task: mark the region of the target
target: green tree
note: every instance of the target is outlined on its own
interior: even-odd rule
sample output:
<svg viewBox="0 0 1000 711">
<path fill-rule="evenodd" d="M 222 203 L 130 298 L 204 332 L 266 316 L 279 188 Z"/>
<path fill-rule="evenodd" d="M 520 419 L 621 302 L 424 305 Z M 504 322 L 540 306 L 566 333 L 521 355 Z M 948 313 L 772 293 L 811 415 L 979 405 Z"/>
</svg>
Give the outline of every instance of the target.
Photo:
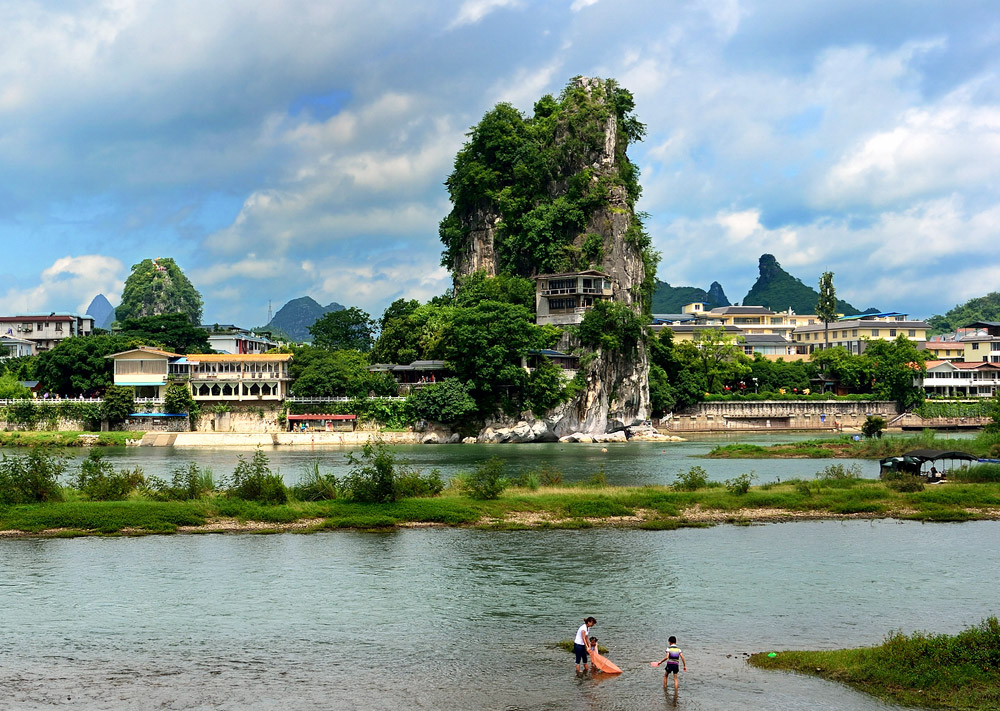
<svg viewBox="0 0 1000 711">
<path fill-rule="evenodd" d="M 373 347 L 375 323 L 368 313 L 356 307 L 327 313 L 318 319 L 309 329 L 313 337 L 313 346 L 328 350 L 355 350 L 368 353 Z"/>
<path fill-rule="evenodd" d="M 567 400 L 567 396 L 565 388 L 566 381 L 563 374 L 563 370 L 546 358 L 541 358 L 537 366 L 529 376 L 525 391 L 525 406 L 536 415 L 540 416 Z"/>
<path fill-rule="evenodd" d="M 873 381 L 872 392 L 877 398 L 896 401 L 901 408 L 908 411 L 923 402 L 925 395 L 922 387 L 914 383 L 914 378 L 921 378 L 926 372 L 925 362 L 929 356 L 928 352 L 917 348 L 915 343 L 900 334 L 894 341 L 876 340 L 868 340 L 863 357 L 870 362 Z"/>
<path fill-rule="evenodd" d="M 814 352 L 810 357 L 811 362 L 828 378 L 837 381 L 843 387 L 859 393 L 870 393 L 873 379 L 872 361 L 864 357 L 853 354 L 842 346 L 833 347 Z"/>
<path fill-rule="evenodd" d="M 145 259 L 145 260 L 133 266 L 131 272 L 124 285 L 121 304 L 115 309 L 117 319 L 121 321 L 164 314 L 184 313 L 192 325 L 200 325 L 203 303 L 200 295 L 172 258 Z"/>
<path fill-rule="evenodd" d="M 324 349 L 310 346 L 295 347 L 295 357 L 291 360 L 290 375 L 295 379 L 291 389 L 293 395 L 300 397 L 366 397 L 374 389 L 380 395 L 395 395 L 395 384 L 391 383 L 391 392 L 386 392 L 387 385 L 384 374 L 373 374 L 368 371 L 368 360 L 364 354 L 353 350 L 328 351 Z"/>
<path fill-rule="evenodd" d="M 16 380 L 20 381 L 31 380 L 35 380 L 35 366 L 38 355 L 34 356 L 23 356 L 7 358 L 0 361 L 0 373 L 8 373 L 14 376 Z"/>
<path fill-rule="evenodd" d="M 483 269 L 457 280 L 454 298 L 455 305 L 461 307 L 472 307 L 483 301 L 494 301 L 521 305 L 533 311 L 535 307 L 535 285 L 532 279 L 502 274 L 490 278 Z"/>
<path fill-rule="evenodd" d="M 38 355 L 35 367 L 35 372 L 43 390 L 67 396 L 94 395 L 113 384 L 113 361 L 105 356 L 131 349 L 145 344 L 142 340 L 124 336 L 88 336 L 65 339 L 53 348 Z"/>
<path fill-rule="evenodd" d="M 733 337 L 728 335 L 719 327 L 696 332 L 690 345 L 693 349 L 687 348 L 688 343 L 681 344 L 681 350 L 687 358 L 695 362 L 703 374 L 707 392 L 720 392 L 723 383 L 737 381 L 750 373 L 749 360 L 738 343 L 742 336 Z"/>
<path fill-rule="evenodd" d="M 520 363 L 528 350 L 548 347 L 549 332 L 534 323 L 533 314 L 523 306 L 490 301 L 485 301 L 472 308 L 455 309 L 441 342 L 441 352 L 461 381 L 474 383 L 470 393 L 476 401 L 481 415 L 492 414 L 500 405 L 510 412 L 518 410 L 528 375 Z"/>
<path fill-rule="evenodd" d="M 476 413 L 476 402 L 468 393 L 469 388 L 459 380 L 454 378 L 448 378 L 439 383 L 423 386 L 410 395 L 409 400 L 414 413 L 418 418 L 447 425 L 459 423 Z"/>
<path fill-rule="evenodd" d="M 32 397 L 31 392 L 27 387 L 23 386 L 19 380 L 11 373 L 4 373 L 0 378 L 0 399 L 29 399 Z"/>
<path fill-rule="evenodd" d="M 102 397 L 103 401 L 101 405 L 101 418 L 108 421 L 109 425 L 118 425 L 125 421 L 130 413 L 134 412 L 134 388 L 112 385 L 106 389 Z"/>
<path fill-rule="evenodd" d="M 199 326 L 193 325 L 185 313 L 170 313 L 160 315 L 125 319 L 120 322 L 119 336 L 133 338 L 148 343 L 156 343 L 167 350 L 180 354 L 212 352 L 207 331 Z"/>
<path fill-rule="evenodd" d="M 819 281 L 819 295 L 816 307 L 816 313 L 819 318 L 823 319 L 824 325 L 825 348 L 829 348 L 829 331 L 828 327 L 829 323 L 837 319 L 837 300 L 833 281 L 834 273 L 827 271 L 822 274 Z"/>
<path fill-rule="evenodd" d="M 189 414 L 193 417 L 196 416 L 199 409 L 199 405 L 194 399 L 188 385 L 184 383 L 175 382 L 168 385 L 164 397 L 164 412 L 175 414 Z"/>
<path fill-rule="evenodd" d="M 627 304 L 606 300 L 598 300 L 586 314 L 577 328 L 577 333 L 582 345 L 595 350 L 600 349 L 606 352 L 629 356 L 634 354 L 644 335 L 642 319 Z"/>
<path fill-rule="evenodd" d="M 690 343 L 674 343 L 672 330 L 666 327 L 649 340 L 650 368 L 650 390 L 651 406 L 654 414 L 660 415 L 677 410 L 682 410 L 696 403 L 703 401 L 707 386 L 703 371 L 699 366 L 697 349 Z"/>
<path fill-rule="evenodd" d="M 343 481 L 344 496 L 350 500 L 365 503 L 388 503 L 396 500 L 395 472 L 396 462 L 391 450 L 382 442 L 369 440 L 362 448 L 360 456 L 349 452 L 347 456 L 351 469 Z"/>
</svg>

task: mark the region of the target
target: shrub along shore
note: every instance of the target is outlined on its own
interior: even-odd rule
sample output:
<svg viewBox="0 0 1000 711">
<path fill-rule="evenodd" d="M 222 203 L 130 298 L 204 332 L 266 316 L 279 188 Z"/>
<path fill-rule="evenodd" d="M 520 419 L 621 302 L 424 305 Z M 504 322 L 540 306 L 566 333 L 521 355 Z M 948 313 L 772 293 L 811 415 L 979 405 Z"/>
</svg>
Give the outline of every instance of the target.
<svg viewBox="0 0 1000 711">
<path fill-rule="evenodd" d="M 754 654 L 748 660 L 750 664 L 763 669 L 792 671 L 838 681 L 882 699 L 909 706 L 928 708 L 966 709 L 972 711 L 992 711 L 1000 706 L 1000 624 L 995 616 L 953 636 L 917 632 L 909 635 L 896 632 L 889 635 L 882 644 L 874 647 L 828 651 L 786 651 Z"/>
<path fill-rule="evenodd" d="M 141 431 L 119 431 L 97 432 L 71 431 L 0 431 L 0 447 L 51 447 L 126 446 L 130 440 L 135 441 L 141 440 L 145 433 Z"/>
<path fill-rule="evenodd" d="M 508 471 L 502 459 L 490 459 L 445 483 L 435 470 L 425 475 L 396 460 L 388 446 L 371 442 L 350 458 L 351 472 L 340 479 L 313 466 L 295 486 L 287 487 L 259 448 L 249 460 L 241 457 L 232 475 L 220 478 L 192 463 L 176 468 L 168 480 L 145 476 L 139 468 L 118 471 L 94 449 L 75 472 L 68 472 L 64 461 L 39 448 L 0 459 L 0 536 L 51 536 L 244 531 L 253 532 L 314 531 L 343 528 L 376 529 L 431 525 L 479 527 L 496 530 L 579 528 L 614 526 L 658 530 L 706 526 L 719 523 L 747 524 L 808 519 L 891 518 L 927 521 L 962 521 L 1000 518 L 1000 465 L 981 464 L 964 472 L 965 479 L 927 487 L 913 477 L 885 482 L 861 479 L 857 469 L 833 463 L 814 478 L 753 486 L 757 475 L 750 471 L 723 483 L 709 482 L 706 471 L 696 466 L 678 475 L 670 486 L 609 487 L 601 471 L 582 484 L 564 484 L 560 473 L 551 469 Z"/>
</svg>

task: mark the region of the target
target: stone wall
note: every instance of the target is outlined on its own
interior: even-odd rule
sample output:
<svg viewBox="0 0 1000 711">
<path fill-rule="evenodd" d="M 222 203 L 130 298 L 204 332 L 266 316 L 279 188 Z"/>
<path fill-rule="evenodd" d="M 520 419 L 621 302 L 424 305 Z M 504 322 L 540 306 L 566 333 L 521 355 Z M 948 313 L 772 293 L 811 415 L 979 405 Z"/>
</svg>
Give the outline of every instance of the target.
<svg viewBox="0 0 1000 711">
<path fill-rule="evenodd" d="M 778 401 L 740 401 L 700 403 L 657 423 L 659 428 L 671 431 L 722 431 L 738 429 L 799 429 L 832 430 L 838 422 L 842 428 L 859 429 L 868 415 L 878 415 L 888 422 L 899 414 L 897 403 L 889 401 Z"/>
</svg>

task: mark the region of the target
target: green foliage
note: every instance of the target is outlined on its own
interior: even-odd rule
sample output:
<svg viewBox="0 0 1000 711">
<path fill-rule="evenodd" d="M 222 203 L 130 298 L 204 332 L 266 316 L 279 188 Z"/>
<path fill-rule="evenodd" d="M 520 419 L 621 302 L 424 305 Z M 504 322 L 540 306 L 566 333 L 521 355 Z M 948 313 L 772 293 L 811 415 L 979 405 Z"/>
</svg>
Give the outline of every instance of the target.
<svg viewBox="0 0 1000 711">
<path fill-rule="evenodd" d="M 191 394 L 189 386 L 185 383 L 171 383 L 168 386 L 164 395 L 164 413 L 180 414 L 181 413 L 190 414 L 192 418 L 196 417 L 200 409 L 200 407 Z"/>
<path fill-rule="evenodd" d="M 881 438 L 887 424 L 884 418 L 876 415 L 868 415 L 861 428 L 862 434 L 867 438 Z"/>
<path fill-rule="evenodd" d="M 699 356 L 692 348 L 674 343 L 672 330 L 666 327 L 649 340 L 650 374 L 650 393 L 652 410 L 655 415 L 659 415 L 676 410 L 681 410 L 704 399 L 708 385 L 705 379 L 703 369 L 697 367 L 696 360 Z"/>
<path fill-rule="evenodd" d="M 318 462 L 314 462 L 307 469 L 303 476 L 296 485 L 292 487 L 292 494 L 298 501 L 314 501 L 333 500 L 338 498 L 340 485 L 335 475 L 328 473 L 321 473 Z"/>
<path fill-rule="evenodd" d="M 32 397 L 31 392 L 27 387 L 23 386 L 18 378 L 11 373 L 7 372 L 0 376 L 0 399 L 28 399 Z"/>
<path fill-rule="evenodd" d="M 249 462 L 242 455 L 238 455 L 238 462 L 233 474 L 227 493 L 231 496 L 247 501 L 251 501 L 266 504 L 285 504 L 288 498 L 287 490 L 280 475 L 270 471 L 269 460 L 262 450 L 258 447 Z"/>
<path fill-rule="evenodd" d="M 133 266 L 124 286 L 121 303 L 115 310 L 117 319 L 122 322 L 132 319 L 168 314 L 183 313 L 194 326 L 200 325 L 203 305 L 201 296 L 172 258 L 145 259 Z"/>
<path fill-rule="evenodd" d="M 475 400 L 469 394 L 469 387 L 456 378 L 449 378 L 439 383 L 421 386 L 408 397 L 413 413 L 417 418 L 448 425 L 460 422 L 474 415 L 477 407 Z"/>
<path fill-rule="evenodd" d="M 159 315 L 122 319 L 117 335 L 141 341 L 147 344 L 156 344 L 169 351 L 180 354 L 212 352 L 208 337 L 208 331 L 195 324 L 193 324 L 186 313 L 164 313 Z"/>
<path fill-rule="evenodd" d="M 507 486 L 506 471 L 506 464 L 504 460 L 498 457 L 493 457 L 479 464 L 466 477 L 465 484 L 469 494 L 473 499 L 486 500 L 497 499 Z"/>
<path fill-rule="evenodd" d="M 914 412 L 924 418 L 951 418 L 974 417 L 988 417 L 992 415 L 996 405 L 995 398 L 971 402 L 956 400 L 925 400 Z"/>
<path fill-rule="evenodd" d="M 346 309 L 328 312 L 318 319 L 309 329 L 313 337 L 313 343 L 315 347 L 331 351 L 342 350 L 356 350 L 362 352 L 371 351 L 374 341 L 375 323 L 368 313 L 356 307 L 351 307 Z"/>
<path fill-rule="evenodd" d="M 578 327 L 578 336 L 582 345 L 595 350 L 602 349 L 606 354 L 633 355 L 644 338 L 643 319 L 624 303 L 607 300 L 598 300 L 585 315 Z"/>
<path fill-rule="evenodd" d="M 1000 464 L 990 463 L 981 463 L 965 468 L 961 468 L 949 473 L 949 477 L 958 481 L 974 483 L 1000 483 Z"/>
<path fill-rule="evenodd" d="M 390 449 L 382 441 L 368 441 L 362 448 L 360 457 L 351 452 L 347 454 L 351 469 L 341 484 L 345 498 L 351 501 L 366 503 L 388 503 L 396 500 L 395 477 L 396 460 Z"/>
<path fill-rule="evenodd" d="M 547 358 L 541 358 L 537 366 L 529 376 L 525 391 L 525 404 L 527 408 L 537 415 L 541 415 L 554 408 L 568 399 L 565 386 L 566 382 L 562 370 Z"/>
<path fill-rule="evenodd" d="M 385 373 L 369 373 L 368 360 L 364 354 L 356 350 L 338 350 L 332 351 L 312 346 L 296 346 L 294 350 L 295 356 L 289 366 L 289 373 L 295 380 L 291 388 L 292 394 L 299 397 L 342 397 L 363 398 L 372 393 L 381 396 L 396 396 L 396 387 L 393 382 L 387 382 Z M 344 312 L 331 312 L 331 315 Z"/>
<path fill-rule="evenodd" d="M 156 477 L 147 477 L 146 488 L 149 495 L 156 500 L 169 501 L 186 501 L 199 499 L 208 495 L 215 491 L 215 485 L 211 470 L 199 468 L 195 462 L 190 462 L 185 466 L 175 467 L 171 472 L 171 478 L 169 482 L 164 481 Z"/>
<path fill-rule="evenodd" d="M 825 344 L 829 346 L 829 335 L 828 324 L 837 319 L 837 303 L 835 289 L 833 282 L 833 273 L 828 271 L 822 274 L 819 281 L 819 295 L 815 309 L 816 315 L 824 322 L 825 328 L 824 334 L 825 340 Z"/>
<path fill-rule="evenodd" d="M 753 481 L 757 478 L 754 472 L 741 474 L 731 479 L 727 479 L 724 484 L 728 492 L 732 494 L 741 496 L 748 493 Z"/>
<path fill-rule="evenodd" d="M 397 472 L 394 481 L 395 494 L 397 499 L 422 497 L 422 498 L 433 497 L 441 493 L 445 487 L 445 483 L 442 478 L 439 470 L 435 469 L 425 476 L 418 471 L 404 469 Z"/>
<path fill-rule="evenodd" d="M 132 470 L 115 470 L 111 462 L 105 461 L 100 450 L 91 450 L 87 458 L 82 461 L 74 484 L 90 501 L 123 501 L 136 489 L 145 486 L 146 481 L 141 468 L 137 467 Z"/>
<path fill-rule="evenodd" d="M 105 356 L 131 349 L 144 344 L 141 340 L 129 337 L 115 336 L 88 336 L 65 339 L 51 349 L 38 355 L 35 367 L 35 373 L 44 390 L 65 396 L 76 397 L 80 395 L 93 396 L 113 384 L 113 361 Z"/>
<path fill-rule="evenodd" d="M 728 336 L 720 327 L 697 332 L 693 341 L 685 341 L 674 346 L 675 357 L 683 363 L 682 367 L 697 370 L 701 376 L 700 383 L 704 385 L 705 392 L 720 392 L 725 383 L 737 381 L 746 377 L 751 373 L 750 360 L 739 346 L 736 339 Z"/>
<path fill-rule="evenodd" d="M 289 414 L 355 414 L 360 422 L 372 422 L 391 429 L 401 429 L 413 423 L 415 418 L 409 400 L 363 399 L 359 398 L 345 402 L 317 403 L 288 403 Z"/>
<path fill-rule="evenodd" d="M 454 297 L 454 305 L 458 307 L 474 307 L 484 301 L 493 301 L 519 305 L 533 311 L 535 307 L 535 285 L 532 279 L 502 274 L 490 278 L 483 269 L 457 280 Z"/>
<path fill-rule="evenodd" d="M 108 421 L 112 425 L 120 424 L 126 420 L 130 413 L 134 412 L 134 388 L 112 385 L 106 389 L 102 397 L 101 410 L 101 418 Z"/>
<path fill-rule="evenodd" d="M 688 471 L 678 473 L 675 480 L 672 485 L 674 489 L 682 491 L 694 491 L 708 486 L 708 479 L 707 472 L 701 466 L 693 466 Z"/>
<path fill-rule="evenodd" d="M 65 469 L 65 464 L 62 459 L 38 449 L 33 449 L 23 456 L 2 454 L 0 461 L 0 504 L 7 505 L 62 501 L 63 496 L 59 480 Z"/>
<path fill-rule="evenodd" d="M 921 387 L 914 385 L 914 377 L 925 374 L 926 370 L 924 363 L 931 356 L 927 351 L 919 349 L 901 333 L 894 341 L 874 340 L 868 341 L 863 357 L 872 363 L 871 370 L 873 379 L 872 392 L 877 398 L 896 401 L 902 408 L 909 410 L 919 405 L 924 399 L 924 391 Z"/>
<path fill-rule="evenodd" d="M 500 272 L 525 276 L 584 268 L 601 259 L 598 246 L 586 228 L 598 209 L 607 208 L 612 188 L 622 187 L 631 213 L 640 194 L 637 169 L 624 155 L 629 141 L 641 139 L 645 129 L 635 117 L 632 95 L 613 81 L 596 82 L 586 89 L 573 79 L 557 99 L 547 95 L 536 102 L 534 117 L 527 118 L 507 103 L 498 104 L 468 133 L 468 140 L 456 157 L 453 171 L 446 182 L 454 210 L 440 223 L 439 234 L 446 248 L 441 263 L 456 272 L 468 242 L 474 217 L 486 205 L 498 218 L 495 247 Z M 618 170 L 615 174 L 596 172 L 593 165 L 603 149 L 605 124 L 613 116 L 619 124 L 615 160 Z M 638 216 L 631 214 L 636 249 L 649 251 Z"/>
<path fill-rule="evenodd" d="M 38 356 L 20 356 L 18 357 L 10 357 L 0 360 L 0 373 L 12 375 L 16 381 L 35 380 L 35 365 Z"/>
<path fill-rule="evenodd" d="M 783 270 L 773 255 L 764 253 L 759 260 L 759 277 L 743 300 L 742 304 L 764 306 L 775 311 L 783 311 L 789 308 L 800 314 L 807 314 L 812 312 L 818 304 L 819 296 L 817 291 L 805 285 L 802 281 Z M 837 300 L 835 311 L 847 315 L 855 315 L 860 313 L 858 309 L 841 300 Z"/>
<path fill-rule="evenodd" d="M 1000 292 L 992 292 L 984 296 L 971 299 L 964 304 L 957 305 L 943 315 L 936 315 L 927 319 L 931 334 L 938 334 L 949 333 L 973 323 L 982 321 L 991 322 L 1000 322 Z"/>
<path fill-rule="evenodd" d="M 847 467 L 840 463 L 828 465 L 814 476 L 818 479 L 829 481 L 856 480 L 861 478 L 861 471 L 860 466 L 856 463 Z"/>
</svg>

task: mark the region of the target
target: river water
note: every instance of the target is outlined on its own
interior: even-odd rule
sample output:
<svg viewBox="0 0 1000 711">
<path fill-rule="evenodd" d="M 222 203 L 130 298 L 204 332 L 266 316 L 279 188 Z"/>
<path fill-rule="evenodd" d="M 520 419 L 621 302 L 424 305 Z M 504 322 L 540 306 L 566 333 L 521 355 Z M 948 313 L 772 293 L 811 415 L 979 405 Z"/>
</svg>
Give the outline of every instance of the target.
<svg viewBox="0 0 1000 711">
<path fill-rule="evenodd" d="M 834 709 L 848 711 L 895 708 L 835 684 L 790 674 L 758 672 L 743 663 L 743 652 L 804 648 L 828 649 L 877 643 L 892 629 L 954 632 L 998 611 L 995 571 L 1000 565 L 1000 523 L 926 524 L 885 521 L 807 522 L 670 531 L 613 530 L 488 532 L 464 529 L 413 529 L 375 533 L 343 531 L 305 535 L 217 535 L 0 541 L 0 709 L 334 709 L 498 709 L 550 711 L 636 709 Z M 516 447 L 419 447 L 404 451 L 421 466 L 430 463 L 453 472 L 491 454 L 537 466 L 537 458 L 551 457 L 568 479 L 590 476 L 595 465 L 618 483 L 662 483 L 678 469 L 701 463 L 715 480 L 754 468 L 761 475 L 794 461 L 800 476 L 830 463 L 798 460 L 741 462 L 690 459 L 716 443 L 632 444 L 601 450 L 583 445 Z M 593 631 L 624 673 L 618 677 L 575 675 L 572 656 L 554 645 L 572 636 L 586 614 L 599 618 Z M 147 472 L 191 459 L 225 472 L 236 455 L 230 451 L 185 452 L 142 448 L 110 453 L 116 460 L 144 466 Z M 688 664 L 678 696 L 662 690 L 662 674 L 647 663 L 661 657 L 670 634 L 677 635 Z M 285 474 L 314 457 L 343 458 L 343 452 L 269 451 Z"/>
<path fill-rule="evenodd" d="M 711 480 L 722 481 L 746 473 L 755 473 L 758 483 L 795 478 L 811 478 L 830 463 L 858 466 L 864 478 L 878 478 L 878 462 L 873 460 L 788 459 L 770 460 L 706 460 L 698 458 L 718 445 L 734 442 L 768 444 L 818 438 L 816 434 L 785 433 L 781 435 L 758 434 L 709 436 L 684 442 L 639 442 L 599 444 L 546 443 L 542 444 L 468 445 L 392 445 L 392 451 L 397 457 L 425 473 L 437 468 L 446 480 L 460 471 L 468 471 L 489 457 L 500 457 L 507 462 L 509 473 L 544 467 L 560 472 L 565 483 L 584 481 L 601 472 L 612 485 L 669 485 L 678 473 L 697 465 L 705 468 Z M 146 474 L 168 478 L 172 469 L 194 462 L 212 470 L 217 480 L 232 473 L 239 456 L 252 457 L 253 449 L 229 447 L 206 448 L 159 447 L 103 448 L 102 453 L 118 467 L 141 466 Z M 342 476 L 349 470 L 346 453 L 359 451 L 356 447 L 326 446 L 322 447 L 271 447 L 264 449 L 273 469 L 280 472 L 288 485 L 296 483 L 307 469 L 317 463 L 322 471 Z M 70 470 L 75 471 L 86 450 L 68 448 L 60 452 L 70 459 Z"/>
</svg>

